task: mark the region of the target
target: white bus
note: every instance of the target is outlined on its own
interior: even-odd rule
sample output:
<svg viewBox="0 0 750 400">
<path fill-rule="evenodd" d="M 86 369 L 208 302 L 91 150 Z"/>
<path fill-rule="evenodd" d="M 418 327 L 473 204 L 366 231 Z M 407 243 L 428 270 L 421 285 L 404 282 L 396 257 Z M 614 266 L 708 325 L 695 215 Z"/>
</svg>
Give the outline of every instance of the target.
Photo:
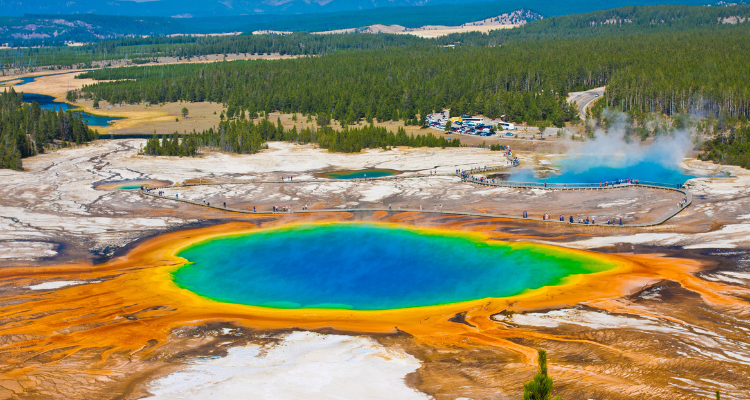
<svg viewBox="0 0 750 400">
<path fill-rule="evenodd" d="M 505 130 L 516 130 L 516 128 L 514 124 L 513 123 L 503 122 L 502 121 L 498 124 Z"/>
</svg>

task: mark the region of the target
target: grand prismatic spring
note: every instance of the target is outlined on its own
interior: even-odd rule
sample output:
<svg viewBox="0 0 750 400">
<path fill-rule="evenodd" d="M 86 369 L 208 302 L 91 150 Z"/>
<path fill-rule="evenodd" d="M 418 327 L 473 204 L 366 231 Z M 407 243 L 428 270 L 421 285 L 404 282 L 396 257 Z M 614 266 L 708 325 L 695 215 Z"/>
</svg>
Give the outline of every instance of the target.
<svg viewBox="0 0 750 400">
<path fill-rule="evenodd" d="M 203 399 L 510 400 L 523 398 L 524 384 L 537 372 L 537 350 L 547 350 L 553 398 L 611 400 L 649 399 L 670 400 L 723 399 L 747 400 L 750 371 L 750 171 L 699 159 L 698 142 L 667 131 L 640 141 L 615 130 L 588 137 L 579 123 L 537 141 L 535 128 L 518 130 L 519 138 L 460 135 L 461 147 L 378 146 L 344 154 L 333 140 L 287 142 L 280 129 L 308 132 L 317 122 L 278 111 L 266 113 L 278 140 L 258 140 L 247 154 L 234 152 L 233 137 L 247 143 L 241 115 L 228 118 L 227 104 L 202 102 L 112 103 L 100 97 L 100 111 L 126 118 L 105 128 L 107 140 L 52 146 L 23 159 L 23 170 L 0 170 L 0 399 Z M 74 79 L 76 72 L 24 82 L 31 101 L 91 111 L 95 100 L 86 87 L 131 84 L 112 68 L 112 82 Z M 194 157 L 182 153 L 192 130 L 201 137 Z M 532 185 L 488 185 L 486 179 L 507 179 Z M 221 123 L 228 130 L 215 137 L 200 132 Z M 161 148 L 153 152 L 153 134 L 176 134 L 159 141 Z M 407 135 L 425 135 L 429 131 L 407 124 Z M 389 131 L 403 127 L 400 121 L 377 123 Z M 512 155 L 481 146 L 485 144 L 512 148 Z M 370 128 L 354 123 L 349 134 Z M 628 178 L 662 185 L 629 184 Z M 329 57 L 309 57 L 310 64 Z M 472 171 L 468 180 L 458 171 Z"/>
<path fill-rule="evenodd" d="M 348 224 L 331 224 L 319 226 L 305 226 L 256 232 L 244 235 L 218 238 L 191 246 L 177 254 L 191 263 L 175 272 L 175 281 L 179 286 L 215 300 L 252 305 L 283 308 L 334 308 L 365 310 L 394 309 L 455 303 L 486 298 L 498 298 L 519 294 L 525 290 L 559 284 L 568 276 L 602 271 L 614 268 L 615 264 L 587 255 L 576 254 L 563 249 L 524 243 L 487 242 L 478 237 L 454 232 L 440 232 L 387 226 Z"/>
</svg>

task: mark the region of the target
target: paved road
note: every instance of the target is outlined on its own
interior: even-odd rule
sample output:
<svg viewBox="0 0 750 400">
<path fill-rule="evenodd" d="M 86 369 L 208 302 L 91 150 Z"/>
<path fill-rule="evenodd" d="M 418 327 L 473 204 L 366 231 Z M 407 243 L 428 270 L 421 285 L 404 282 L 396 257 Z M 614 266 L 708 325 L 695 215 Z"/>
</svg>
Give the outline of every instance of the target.
<svg viewBox="0 0 750 400">
<path fill-rule="evenodd" d="M 582 92 L 573 92 L 569 93 L 568 100 L 570 102 L 576 102 L 578 106 L 580 115 L 582 119 L 585 119 L 586 114 L 586 110 L 591 103 L 593 101 L 602 95 L 605 91 L 605 87 L 601 87 Z"/>
</svg>

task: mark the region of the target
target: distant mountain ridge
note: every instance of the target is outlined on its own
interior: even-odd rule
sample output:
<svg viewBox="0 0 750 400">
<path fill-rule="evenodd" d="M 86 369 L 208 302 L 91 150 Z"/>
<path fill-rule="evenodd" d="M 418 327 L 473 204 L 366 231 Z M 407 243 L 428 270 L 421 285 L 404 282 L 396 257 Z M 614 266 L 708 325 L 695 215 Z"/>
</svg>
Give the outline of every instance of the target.
<svg viewBox="0 0 750 400">
<path fill-rule="evenodd" d="M 27 41 L 44 41 L 61 43 L 66 42 L 89 42 L 97 40 L 116 38 L 126 36 L 144 36 L 167 35 L 177 33 L 199 33 L 198 29 L 185 25 L 174 19 L 159 17 L 145 17 L 111 16 L 87 14 L 70 16 L 56 15 L 26 15 L 19 17 L 0 17 L 0 44 L 5 43 L 19 45 Z"/>
<path fill-rule="evenodd" d="M 416 7 L 450 5 L 471 5 L 478 0 L 157 0 L 153 1 L 101 0 L 70 0 L 66 1 L 54 0 L 0 0 L 0 15 L 9 16 L 21 16 L 25 14 L 93 14 L 133 16 L 173 17 L 182 19 L 229 16 L 273 14 L 282 15 L 297 15 L 340 12 L 398 7 Z M 681 4 L 692 5 L 700 5 L 707 4 L 706 0 L 629 0 L 587 0 L 496 0 L 493 4 L 503 6 L 513 6 L 512 10 L 523 8 L 531 9 L 546 16 L 585 12 L 629 5 Z"/>
<path fill-rule="evenodd" d="M 178 34 L 215 34 L 241 32 L 274 31 L 314 32 L 344 30 L 362 31 L 372 25 L 401 26 L 406 30 L 432 25 L 453 27 L 484 20 L 521 10 L 531 13 L 522 19 L 527 22 L 538 18 L 529 15 L 540 15 L 546 17 L 583 13 L 618 6 L 636 4 L 652 4 L 652 0 L 508 0 L 480 3 L 467 3 L 463 0 L 399 0 L 376 0 L 357 0 L 360 6 L 380 4 L 384 2 L 389 5 L 408 3 L 413 5 L 399 7 L 393 6 L 373 8 L 362 10 L 306 14 L 270 14 L 188 17 L 188 13 L 182 13 L 180 18 L 152 16 L 108 15 L 92 14 L 28 14 L 21 16 L 0 17 L 0 45 L 6 44 L 12 47 L 59 45 L 65 42 L 90 42 L 114 38 L 138 36 L 162 36 Z M 340 7 L 333 3 L 340 0 L 274 0 L 274 7 L 291 7 L 300 2 L 312 7 Z M 140 7 L 147 5 L 155 10 L 165 5 L 174 4 L 172 0 L 161 0 L 142 3 L 114 0 L 110 2 L 96 2 L 104 7 L 115 7 L 126 2 L 128 6 Z M 231 6 L 235 12 L 250 4 L 267 4 L 272 0 L 259 0 L 239 2 L 228 0 L 217 9 Z M 40 0 L 33 3 L 23 3 L 24 8 L 49 8 L 50 0 Z M 56 11 L 65 10 L 92 0 L 75 0 L 61 5 Z M 0 4 L 20 8 L 20 0 L 0 0 Z M 189 10 L 192 0 L 184 0 L 185 7 L 169 10 L 173 13 Z M 210 11 L 215 4 L 208 1 L 202 9 Z M 674 0 L 676 1 L 701 4 L 703 0 Z M 462 2 L 457 4 L 432 4 L 441 1 Z M 1 12 L 7 12 L 7 8 L 0 7 Z"/>
<path fill-rule="evenodd" d="M 280 14 L 284 15 L 350 11 L 386 7 L 397 7 L 460 3 L 470 3 L 477 0 L 278 0 L 161 0 L 140 2 L 121 0 L 104 1 L 98 0 L 72 0 L 63 2 L 58 0 L 40 0 L 32 2 L 21 0 L 0 0 L 0 14 L 18 16 L 29 13 L 52 14 L 82 14 L 91 13 L 113 15 L 148 16 L 176 17 L 183 18 L 234 15 L 267 14 Z"/>
<path fill-rule="evenodd" d="M 28 14 L 18 17 L 0 17 L 0 45 L 8 45 L 12 47 L 22 47 L 32 45 L 49 45 L 71 43 L 86 43 L 115 38 L 150 36 L 192 35 L 261 32 L 279 32 L 278 26 L 296 26 L 298 31 L 322 31 L 332 22 L 336 23 L 355 24 L 368 21 L 372 23 L 363 27 L 355 25 L 344 25 L 347 31 L 374 33 L 386 31 L 371 28 L 381 21 L 389 26 L 398 27 L 394 32 L 406 33 L 417 29 L 425 30 L 463 25 L 476 26 L 511 24 L 520 24 L 542 18 L 539 14 L 526 10 L 519 10 L 484 18 L 489 10 L 462 13 L 457 10 L 450 10 L 448 19 L 434 13 L 435 6 L 422 8 L 428 13 L 420 14 L 415 20 L 399 11 L 405 8 L 388 8 L 396 12 L 384 14 L 375 10 L 343 13 L 353 16 L 361 14 L 365 19 L 351 18 L 341 18 L 339 13 L 317 14 L 313 18 L 317 25 L 307 25 L 293 16 L 286 20 L 278 20 L 278 15 L 263 16 L 266 22 L 247 25 L 248 19 L 243 17 L 226 17 L 216 18 L 220 24 L 214 23 L 214 18 L 198 19 L 181 19 L 158 17 L 113 16 L 92 14 L 58 15 Z M 457 6 L 444 6 L 449 10 Z M 310 29 L 317 26 L 321 29 Z"/>
</svg>

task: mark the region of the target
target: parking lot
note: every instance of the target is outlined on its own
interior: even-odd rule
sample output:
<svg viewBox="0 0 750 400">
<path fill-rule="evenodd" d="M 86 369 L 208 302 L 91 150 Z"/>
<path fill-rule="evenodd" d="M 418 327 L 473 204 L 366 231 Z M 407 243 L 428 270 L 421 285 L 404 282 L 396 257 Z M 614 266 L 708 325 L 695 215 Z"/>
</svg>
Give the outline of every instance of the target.
<svg viewBox="0 0 750 400">
<path fill-rule="evenodd" d="M 442 112 L 428 115 L 426 119 L 427 124 L 430 128 L 444 132 L 454 134 L 480 136 L 484 137 L 493 136 L 514 136 L 516 128 L 514 124 L 505 122 L 501 120 L 470 116 L 465 114 L 460 117 L 450 117 L 447 110 Z M 450 123 L 449 129 L 446 131 L 446 125 Z"/>
</svg>

